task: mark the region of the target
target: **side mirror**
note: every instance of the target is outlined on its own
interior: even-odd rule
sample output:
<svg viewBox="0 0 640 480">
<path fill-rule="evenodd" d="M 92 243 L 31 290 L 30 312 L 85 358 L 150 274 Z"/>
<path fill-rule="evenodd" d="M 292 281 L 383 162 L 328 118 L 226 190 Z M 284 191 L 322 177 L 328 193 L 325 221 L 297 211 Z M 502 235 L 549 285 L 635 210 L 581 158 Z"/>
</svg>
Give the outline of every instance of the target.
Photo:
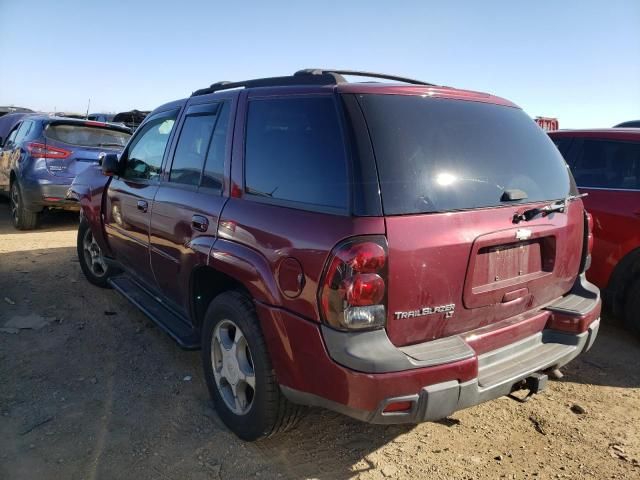
<svg viewBox="0 0 640 480">
<path fill-rule="evenodd" d="M 113 176 L 118 174 L 119 170 L 119 160 L 118 155 L 113 153 L 101 155 L 99 159 L 100 161 L 103 175 L 108 176 Z"/>
</svg>

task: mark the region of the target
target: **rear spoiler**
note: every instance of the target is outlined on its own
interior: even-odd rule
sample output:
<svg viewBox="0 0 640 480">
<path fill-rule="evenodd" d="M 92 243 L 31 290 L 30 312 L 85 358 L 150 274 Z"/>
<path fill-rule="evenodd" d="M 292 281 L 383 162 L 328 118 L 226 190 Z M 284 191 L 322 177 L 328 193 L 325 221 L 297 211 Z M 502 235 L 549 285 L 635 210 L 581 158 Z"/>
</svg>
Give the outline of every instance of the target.
<svg viewBox="0 0 640 480">
<path fill-rule="evenodd" d="M 130 128 L 121 124 L 101 122 L 89 120 L 85 120 L 85 121 L 73 119 L 57 118 L 48 122 L 49 125 L 70 125 L 90 127 L 97 128 L 103 128 L 111 130 L 116 130 L 125 133 L 132 133 Z"/>
</svg>

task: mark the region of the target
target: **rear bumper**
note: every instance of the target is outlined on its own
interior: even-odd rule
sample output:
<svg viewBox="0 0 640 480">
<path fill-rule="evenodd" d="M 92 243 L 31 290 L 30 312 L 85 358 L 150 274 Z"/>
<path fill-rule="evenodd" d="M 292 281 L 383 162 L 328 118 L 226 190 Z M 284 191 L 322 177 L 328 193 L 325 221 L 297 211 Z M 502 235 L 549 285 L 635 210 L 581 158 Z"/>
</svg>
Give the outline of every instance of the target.
<svg viewBox="0 0 640 480">
<path fill-rule="evenodd" d="M 510 394 L 516 386 L 533 374 L 564 366 L 581 353 L 589 349 L 596 337 L 600 323 L 598 319 L 589 326 L 588 331 L 578 335 L 562 334 L 555 331 L 547 330 L 505 348 L 477 357 L 479 368 L 478 377 L 462 382 L 456 379 L 425 386 L 415 393 L 408 395 L 391 396 L 381 399 L 376 409 L 372 411 L 353 408 L 349 405 L 339 404 L 318 396 L 283 386 L 282 390 L 291 401 L 302 404 L 322 407 L 334 410 L 365 422 L 381 424 L 416 423 L 439 420 L 459 410 Z M 408 401 L 412 407 L 400 412 L 384 412 L 388 405 Z M 499 362 L 494 361 L 496 356 L 502 357 Z"/>
<path fill-rule="evenodd" d="M 60 178 L 64 181 L 60 183 L 52 183 L 51 181 L 42 179 L 34 180 L 22 180 L 20 185 L 23 198 L 26 208 L 33 211 L 40 211 L 43 207 L 60 208 L 70 210 L 79 210 L 79 203 L 67 198 L 67 192 L 73 179 Z"/>
<path fill-rule="evenodd" d="M 530 325 L 538 326 L 535 332 L 505 328 L 479 333 L 485 345 L 496 345 L 490 336 L 500 339 L 498 347 L 487 350 L 480 348 L 473 335 L 440 340 L 400 349 L 371 331 L 362 336 L 324 330 L 316 324 L 299 318 L 288 312 L 258 304 L 258 311 L 278 380 L 285 395 L 293 402 L 328 408 L 370 423 L 413 423 L 444 418 L 454 412 L 510 393 L 522 381 L 533 374 L 562 366 L 592 346 L 599 328 L 600 300 L 597 288 L 587 283 L 582 275 L 571 294 L 532 316 Z M 399 412 L 384 412 L 387 405 L 408 401 L 412 407 Z"/>
</svg>

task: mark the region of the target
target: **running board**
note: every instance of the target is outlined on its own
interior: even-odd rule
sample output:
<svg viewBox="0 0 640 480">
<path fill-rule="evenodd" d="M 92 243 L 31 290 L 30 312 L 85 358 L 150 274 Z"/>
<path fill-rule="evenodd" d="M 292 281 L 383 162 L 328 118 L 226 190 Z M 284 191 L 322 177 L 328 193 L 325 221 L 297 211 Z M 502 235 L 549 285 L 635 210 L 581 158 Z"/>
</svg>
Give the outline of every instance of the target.
<svg viewBox="0 0 640 480">
<path fill-rule="evenodd" d="M 176 341 L 181 348 L 191 350 L 200 349 L 200 339 L 198 334 L 187 322 L 187 320 L 178 315 L 165 306 L 155 297 L 124 273 L 109 278 L 109 282 L 112 287 L 137 307 L 145 314 L 160 328 Z"/>
</svg>

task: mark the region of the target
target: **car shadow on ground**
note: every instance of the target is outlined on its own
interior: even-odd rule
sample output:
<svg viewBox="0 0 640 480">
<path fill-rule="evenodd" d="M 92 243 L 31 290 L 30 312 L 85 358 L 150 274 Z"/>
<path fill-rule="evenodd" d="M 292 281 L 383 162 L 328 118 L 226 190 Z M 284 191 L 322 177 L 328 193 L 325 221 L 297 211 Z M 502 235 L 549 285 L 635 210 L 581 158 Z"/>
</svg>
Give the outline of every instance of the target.
<svg viewBox="0 0 640 480">
<path fill-rule="evenodd" d="M 377 467 L 369 455 L 415 427 L 369 425 L 322 409 L 310 409 L 294 430 L 256 443 L 243 443 L 223 425 L 212 406 L 201 371 L 200 353 L 180 350 L 174 342 L 117 293 L 92 286 L 81 275 L 70 233 L 63 244 L 44 249 L 5 251 L 0 262 L 0 328 L 14 318 L 35 315 L 44 319 L 47 325 L 36 330 L 0 331 L 0 383 L 3 387 L 0 398 L 0 478 L 46 477 L 83 478 L 253 478 L 290 478 L 345 479 Z"/>
<path fill-rule="evenodd" d="M 631 388 L 636 388 L 640 386 L 640 369 L 638 369 L 638 360 L 640 356 L 640 339 L 624 327 L 616 320 L 608 316 L 603 317 L 598 336 L 591 350 L 581 355 L 562 370 L 565 375 L 561 381 L 614 387 Z"/>
<path fill-rule="evenodd" d="M 72 229 L 77 229 L 79 213 L 77 211 L 51 210 L 42 212 L 39 219 L 37 228 L 34 230 L 21 231 L 14 228 L 10 219 L 9 206 L 9 202 L 6 197 L 0 196 L 0 236 L 4 234 L 27 234 L 34 231 L 44 231 L 48 232 Z"/>
</svg>

